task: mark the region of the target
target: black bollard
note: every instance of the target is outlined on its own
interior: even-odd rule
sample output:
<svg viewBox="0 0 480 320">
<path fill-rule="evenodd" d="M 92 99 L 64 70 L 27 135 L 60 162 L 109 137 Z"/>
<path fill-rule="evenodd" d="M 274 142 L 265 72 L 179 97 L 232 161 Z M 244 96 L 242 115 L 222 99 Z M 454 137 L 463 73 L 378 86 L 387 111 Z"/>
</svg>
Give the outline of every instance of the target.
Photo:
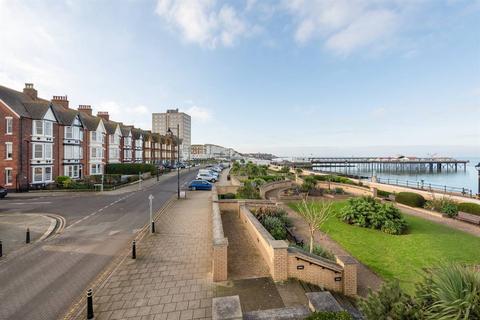
<svg viewBox="0 0 480 320">
<path fill-rule="evenodd" d="M 132 259 L 136 259 L 136 242 L 137 241 L 133 240 L 132 245 Z"/>
<path fill-rule="evenodd" d="M 26 235 L 26 243 L 29 244 L 30 242 L 30 232 L 29 228 L 27 228 Z"/>
<path fill-rule="evenodd" d="M 94 318 L 93 305 L 93 294 L 92 289 L 88 289 L 87 292 L 87 319 L 92 319 Z"/>
<path fill-rule="evenodd" d="M 151 233 L 155 233 L 155 223 L 153 220 L 151 223 Z"/>
<path fill-rule="evenodd" d="M 0 257 L 4 256 L 3 255 L 3 245 L 1 240 L 0 242 Z"/>
</svg>

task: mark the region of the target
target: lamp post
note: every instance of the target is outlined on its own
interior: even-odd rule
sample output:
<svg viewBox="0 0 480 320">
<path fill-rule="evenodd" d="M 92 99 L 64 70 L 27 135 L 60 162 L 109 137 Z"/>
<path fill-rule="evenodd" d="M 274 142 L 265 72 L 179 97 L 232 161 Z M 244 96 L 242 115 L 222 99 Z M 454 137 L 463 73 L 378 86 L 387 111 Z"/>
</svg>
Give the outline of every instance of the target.
<svg viewBox="0 0 480 320">
<path fill-rule="evenodd" d="M 180 199 L 180 170 L 179 161 L 180 155 L 179 140 L 180 142 L 179 133 L 179 124 L 177 124 L 177 166 L 177 199 Z M 173 137 L 173 133 L 171 129 L 169 128 L 167 132 Z"/>
<path fill-rule="evenodd" d="M 478 175 L 478 192 L 477 192 L 480 197 L 480 161 L 475 167 L 476 171 L 477 169 Z"/>
</svg>

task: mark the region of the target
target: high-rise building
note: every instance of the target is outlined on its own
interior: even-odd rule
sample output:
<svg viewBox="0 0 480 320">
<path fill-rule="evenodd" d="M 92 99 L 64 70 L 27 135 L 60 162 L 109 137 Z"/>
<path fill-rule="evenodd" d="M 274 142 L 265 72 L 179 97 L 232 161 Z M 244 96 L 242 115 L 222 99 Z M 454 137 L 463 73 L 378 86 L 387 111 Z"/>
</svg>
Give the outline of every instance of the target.
<svg viewBox="0 0 480 320">
<path fill-rule="evenodd" d="M 191 117 L 187 114 L 183 112 L 179 112 L 179 108 L 175 109 L 170 109 L 163 113 L 152 113 L 152 132 L 161 134 L 166 135 L 169 129 L 172 131 L 175 136 L 179 136 L 182 141 L 180 152 L 181 159 L 186 160 L 191 160 Z M 179 132 L 177 132 L 177 125 L 179 125 Z"/>
</svg>

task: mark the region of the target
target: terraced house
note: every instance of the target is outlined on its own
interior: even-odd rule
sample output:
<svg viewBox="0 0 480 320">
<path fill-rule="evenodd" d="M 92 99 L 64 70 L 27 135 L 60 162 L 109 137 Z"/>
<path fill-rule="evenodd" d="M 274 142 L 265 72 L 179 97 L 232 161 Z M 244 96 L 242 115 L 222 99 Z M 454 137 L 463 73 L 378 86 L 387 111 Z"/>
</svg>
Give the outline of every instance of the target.
<svg viewBox="0 0 480 320">
<path fill-rule="evenodd" d="M 107 163 L 153 163 L 158 165 L 176 162 L 176 147 L 178 143 L 173 136 L 156 134 L 116 122 L 110 120 L 107 112 L 99 112 L 94 117 L 91 105 L 80 105 L 77 110 L 70 108 L 67 96 L 55 96 L 50 100 L 40 98 L 33 84 L 27 83 L 21 92 L 0 85 L 0 184 L 11 190 L 19 191 L 34 188 L 42 188 L 54 183 L 57 176 L 66 176 L 76 179 L 82 179 L 86 176 L 104 174 Z"/>
</svg>

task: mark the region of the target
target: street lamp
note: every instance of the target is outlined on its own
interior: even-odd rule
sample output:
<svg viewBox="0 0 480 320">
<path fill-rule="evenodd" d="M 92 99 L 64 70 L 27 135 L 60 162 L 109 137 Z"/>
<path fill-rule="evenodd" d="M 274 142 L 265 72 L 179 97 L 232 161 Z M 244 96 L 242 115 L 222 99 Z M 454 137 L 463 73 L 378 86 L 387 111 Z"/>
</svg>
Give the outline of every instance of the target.
<svg viewBox="0 0 480 320">
<path fill-rule="evenodd" d="M 179 133 L 179 124 L 177 124 L 177 165 L 177 199 L 180 199 L 180 168 L 179 163 L 180 155 L 179 140 L 180 142 Z M 173 137 L 173 133 L 171 129 L 169 128 L 167 132 Z"/>
<path fill-rule="evenodd" d="M 475 168 L 478 172 L 478 194 L 480 197 L 480 161 L 475 167 Z"/>
</svg>

